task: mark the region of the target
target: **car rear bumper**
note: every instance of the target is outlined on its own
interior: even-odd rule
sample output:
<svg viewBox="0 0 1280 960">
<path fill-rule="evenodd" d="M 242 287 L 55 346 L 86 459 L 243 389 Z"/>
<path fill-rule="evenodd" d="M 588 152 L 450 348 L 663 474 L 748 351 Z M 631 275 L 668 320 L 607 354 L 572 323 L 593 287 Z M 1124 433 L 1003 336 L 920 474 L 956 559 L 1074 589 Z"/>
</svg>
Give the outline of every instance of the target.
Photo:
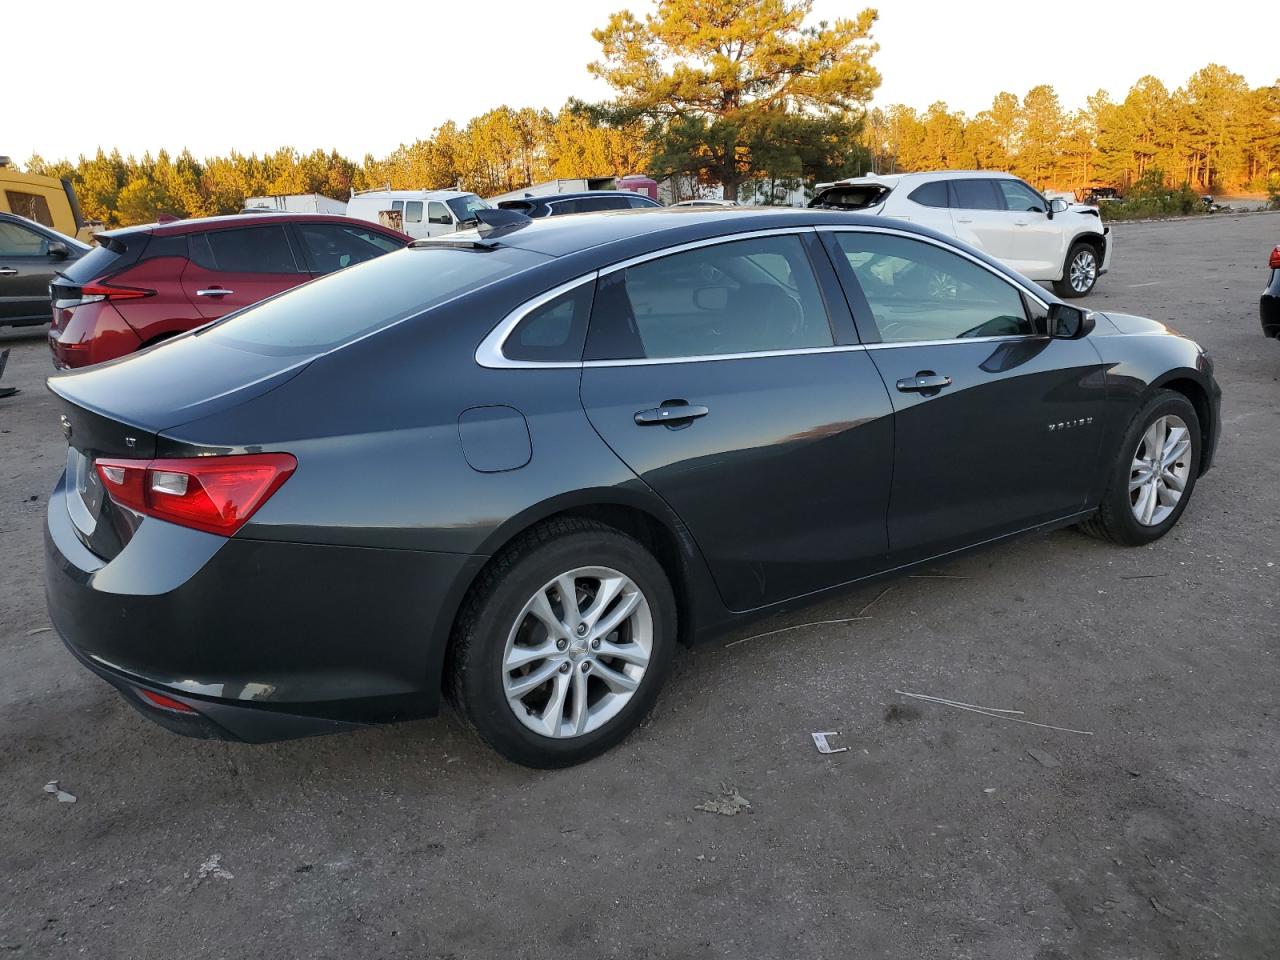
<svg viewBox="0 0 1280 960">
<path fill-rule="evenodd" d="M 119 689 L 145 715 L 182 734 L 257 742 L 338 731 L 361 725 L 431 716 L 438 710 L 442 656 L 460 593 L 483 559 L 461 555 L 220 538 L 147 518 L 127 546 L 108 563 L 80 542 L 68 514 L 65 475 L 49 500 L 46 527 L 46 591 L 51 622 L 78 660 Z M 143 697 L 148 689 L 193 708 L 195 715 L 156 708 Z"/>
</svg>

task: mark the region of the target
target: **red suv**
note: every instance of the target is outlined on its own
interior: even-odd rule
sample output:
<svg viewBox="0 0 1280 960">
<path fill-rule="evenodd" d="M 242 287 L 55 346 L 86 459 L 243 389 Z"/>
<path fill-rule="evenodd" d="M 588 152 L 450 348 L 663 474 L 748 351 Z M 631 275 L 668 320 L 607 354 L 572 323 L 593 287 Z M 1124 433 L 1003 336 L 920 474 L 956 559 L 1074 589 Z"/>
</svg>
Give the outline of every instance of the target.
<svg viewBox="0 0 1280 960">
<path fill-rule="evenodd" d="M 125 228 L 96 235 L 99 246 L 56 275 L 50 286 L 54 320 L 48 336 L 55 366 L 60 368 L 85 366 L 124 356 L 322 275 L 403 248 L 412 238 L 376 224 L 340 216 L 293 214 L 245 214 Z"/>
</svg>

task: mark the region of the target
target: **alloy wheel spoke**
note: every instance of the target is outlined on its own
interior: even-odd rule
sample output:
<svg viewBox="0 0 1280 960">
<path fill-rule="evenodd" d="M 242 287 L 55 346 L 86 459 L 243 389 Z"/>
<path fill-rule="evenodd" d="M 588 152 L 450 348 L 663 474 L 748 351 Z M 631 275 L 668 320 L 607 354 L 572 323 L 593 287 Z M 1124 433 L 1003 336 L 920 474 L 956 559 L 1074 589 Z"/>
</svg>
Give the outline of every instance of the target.
<svg viewBox="0 0 1280 960">
<path fill-rule="evenodd" d="M 621 576 L 601 578 L 597 593 L 590 606 L 582 615 L 582 620 L 587 626 L 589 632 L 593 633 L 596 625 L 602 615 L 609 607 L 612 602 L 631 584 L 627 578 Z"/>
<path fill-rule="evenodd" d="M 615 659 L 641 667 L 647 667 L 649 660 L 649 653 L 637 643 L 617 644 L 606 641 L 602 641 L 599 647 L 595 652 L 597 656 Z"/>
<path fill-rule="evenodd" d="M 1190 448 L 1190 440 L 1188 432 L 1185 428 L 1174 428 L 1169 431 L 1162 453 L 1161 462 L 1166 467 L 1171 466 L 1185 456 Z"/>
<path fill-rule="evenodd" d="M 1157 418 L 1145 432 L 1143 442 L 1148 460 L 1156 461 L 1163 446 L 1165 427 L 1165 418 Z"/>
<path fill-rule="evenodd" d="M 569 636 L 573 636 L 582 618 L 577 596 L 576 580 L 573 576 L 566 574 L 557 578 L 555 582 L 556 589 L 559 594 L 563 611 L 563 623 Z"/>
<path fill-rule="evenodd" d="M 570 684 L 570 673 L 556 673 L 552 694 L 541 716 L 543 729 L 546 734 L 554 737 L 559 735 L 562 722 L 565 703 Z"/>
<path fill-rule="evenodd" d="M 1161 478 L 1166 487 L 1180 495 L 1185 488 L 1185 480 L 1178 476 L 1176 472 L 1167 469 L 1162 472 Z"/>
<path fill-rule="evenodd" d="M 1135 460 L 1131 470 L 1131 477 L 1129 483 L 1129 488 L 1130 492 L 1138 489 L 1150 481 L 1153 473 L 1151 464 L 1145 461 L 1139 460 Z"/>
<path fill-rule="evenodd" d="M 1150 524 L 1158 501 L 1157 481 L 1152 480 L 1143 488 L 1142 501 L 1141 519 L 1144 524 Z"/>
<path fill-rule="evenodd" d="M 559 652 L 554 641 L 549 639 L 545 642 L 534 646 L 513 645 L 504 661 L 504 669 L 509 672 L 544 659 L 555 656 Z"/>
<path fill-rule="evenodd" d="M 508 700 L 519 700 L 557 674 L 559 663 L 549 660 L 543 665 L 524 676 L 509 682 L 507 688 Z"/>
<path fill-rule="evenodd" d="M 571 718 L 572 735 L 577 736 L 585 732 L 588 719 L 588 676 L 579 669 L 572 672 L 572 686 L 573 700 Z"/>
<path fill-rule="evenodd" d="M 622 672 L 602 664 L 597 661 L 595 667 L 595 673 L 614 693 L 631 693 L 638 687 L 639 681 Z"/>
<path fill-rule="evenodd" d="M 545 626 L 549 637 L 555 639 L 568 636 L 565 625 L 555 614 L 546 590 L 542 590 L 533 598 L 528 612 Z"/>
<path fill-rule="evenodd" d="M 640 592 L 636 591 L 623 597 L 606 617 L 595 625 L 595 629 L 591 631 L 592 639 L 607 637 L 617 629 L 633 614 L 640 604 L 642 597 Z"/>
</svg>

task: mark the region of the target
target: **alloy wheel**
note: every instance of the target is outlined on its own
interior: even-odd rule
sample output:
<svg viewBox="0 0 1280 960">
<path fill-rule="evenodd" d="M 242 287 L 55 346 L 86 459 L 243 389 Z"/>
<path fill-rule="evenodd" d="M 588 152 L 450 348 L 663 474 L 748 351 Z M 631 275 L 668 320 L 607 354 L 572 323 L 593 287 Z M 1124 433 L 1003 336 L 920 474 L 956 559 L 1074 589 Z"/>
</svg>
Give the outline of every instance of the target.
<svg viewBox="0 0 1280 960">
<path fill-rule="evenodd" d="M 1085 293 L 1091 289 L 1097 279 L 1097 262 L 1095 254 L 1089 250 L 1085 249 L 1078 252 L 1071 262 L 1068 279 L 1072 289 L 1078 293 Z"/>
<path fill-rule="evenodd" d="M 1191 441 L 1189 429 L 1180 417 L 1171 414 L 1156 418 L 1142 435 L 1132 461 L 1129 483 L 1129 498 L 1134 517 L 1144 526 L 1156 526 L 1164 522 L 1172 513 L 1181 499 L 1190 475 Z"/>
<path fill-rule="evenodd" d="M 546 583 L 525 603 L 508 634 L 502 662 L 503 688 L 509 706 L 523 725 L 542 736 L 559 739 L 583 736 L 605 725 L 624 708 L 641 685 L 653 651 L 654 625 L 650 603 L 633 579 L 608 567 L 583 567 L 567 571 Z"/>
</svg>

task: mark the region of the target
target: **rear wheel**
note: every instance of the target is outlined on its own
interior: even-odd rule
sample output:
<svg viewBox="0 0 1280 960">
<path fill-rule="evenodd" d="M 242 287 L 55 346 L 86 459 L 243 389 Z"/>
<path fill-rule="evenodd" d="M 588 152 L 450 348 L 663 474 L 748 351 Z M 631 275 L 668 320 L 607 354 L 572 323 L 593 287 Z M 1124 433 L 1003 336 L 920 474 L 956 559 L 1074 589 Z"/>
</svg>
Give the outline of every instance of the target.
<svg viewBox="0 0 1280 960">
<path fill-rule="evenodd" d="M 1185 509 L 1195 486 L 1200 461 L 1201 437 L 1200 425 L 1194 407 L 1182 394 L 1160 389 L 1135 415 L 1109 468 L 1108 484 L 1097 515 L 1080 526 L 1090 534 L 1125 545 L 1142 545 L 1160 538 L 1174 526 Z"/>
<path fill-rule="evenodd" d="M 460 711 L 483 740 L 508 759 L 532 767 L 561 767 L 588 760 L 618 743 L 641 721 L 656 699 L 672 656 L 676 627 L 674 595 L 663 568 L 639 542 L 613 529 L 587 521 L 566 518 L 538 527 L 519 538 L 491 563 L 469 598 L 452 641 L 451 695 Z"/>
<path fill-rule="evenodd" d="M 1093 289 L 1099 275 L 1100 265 L 1097 252 L 1093 245 L 1080 240 L 1070 248 L 1065 262 L 1062 280 L 1053 282 L 1055 291 L 1062 298 L 1077 298 L 1085 296 Z"/>
</svg>

